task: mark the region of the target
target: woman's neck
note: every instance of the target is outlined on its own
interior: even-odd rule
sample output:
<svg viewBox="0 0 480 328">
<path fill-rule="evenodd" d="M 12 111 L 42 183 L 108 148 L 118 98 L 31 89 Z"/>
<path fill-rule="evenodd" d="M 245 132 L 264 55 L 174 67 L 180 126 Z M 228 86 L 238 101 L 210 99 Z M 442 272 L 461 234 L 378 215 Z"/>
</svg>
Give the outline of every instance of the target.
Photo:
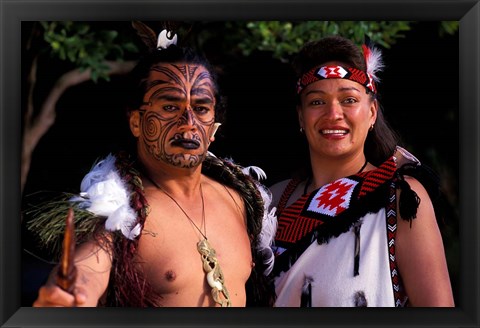
<svg viewBox="0 0 480 328">
<path fill-rule="evenodd" d="M 320 158 L 312 158 L 311 161 L 312 172 L 310 185 L 308 189 L 313 190 L 321 187 L 338 179 L 357 174 L 366 170 L 369 170 L 371 166 L 366 160 L 365 156 L 362 154 L 354 157 L 333 159 L 324 157 Z"/>
</svg>

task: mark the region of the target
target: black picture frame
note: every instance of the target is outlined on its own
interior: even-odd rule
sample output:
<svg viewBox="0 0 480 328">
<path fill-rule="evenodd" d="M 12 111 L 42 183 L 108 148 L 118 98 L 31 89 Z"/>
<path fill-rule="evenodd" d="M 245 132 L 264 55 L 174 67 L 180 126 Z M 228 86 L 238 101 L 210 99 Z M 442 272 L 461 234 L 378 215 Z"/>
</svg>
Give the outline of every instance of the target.
<svg viewBox="0 0 480 328">
<path fill-rule="evenodd" d="M 479 98 L 480 82 L 480 4 L 474 0 L 388 1 L 307 1 L 303 0 L 241 1 L 132 1 L 55 1 L 28 1 L 0 0 L 1 47 L 0 68 L 1 75 L 0 102 L 0 235 L 0 324 L 4 327 L 105 327 L 109 326 L 122 327 L 259 327 L 268 326 L 289 327 L 342 326 L 419 327 L 426 326 L 463 327 L 478 327 L 480 321 L 477 312 L 479 305 L 479 236 L 478 211 L 480 104 Z M 460 78 L 459 82 L 460 106 L 460 207 L 461 277 L 459 302 L 454 309 L 423 308 L 419 309 L 373 309 L 321 308 L 309 310 L 288 308 L 266 309 L 261 308 L 233 309 L 161 308 L 157 309 L 112 308 L 106 309 L 41 309 L 20 307 L 21 272 L 20 257 L 20 149 L 21 142 L 20 97 L 21 74 L 20 37 L 21 22 L 29 20 L 153 20 L 172 19 L 172 17 L 184 20 L 197 20 L 201 18 L 212 20 L 270 20 L 320 20 L 324 19 L 337 20 L 460 20 Z"/>
</svg>

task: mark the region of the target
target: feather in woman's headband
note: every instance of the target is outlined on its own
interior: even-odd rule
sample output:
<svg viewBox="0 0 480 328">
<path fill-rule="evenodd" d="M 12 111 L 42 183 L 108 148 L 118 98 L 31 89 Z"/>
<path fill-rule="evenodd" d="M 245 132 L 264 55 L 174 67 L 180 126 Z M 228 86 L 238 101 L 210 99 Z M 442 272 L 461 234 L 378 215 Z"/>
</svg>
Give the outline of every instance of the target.
<svg viewBox="0 0 480 328">
<path fill-rule="evenodd" d="M 299 94 L 310 84 L 317 81 L 325 79 L 338 78 L 347 79 L 356 82 L 365 86 L 368 92 L 377 93 L 376 85 L 374 85 L 380 81 L 376 73 L 382 70 L 384 66 L 382 61 L 381 52 L 371 44 L 370 40 L 366 36 L 366 41 L 362 46 L 363 53 L 366 64 L 366 72 L 352 67 L 344 67 L 340 65 L 331 65 L 316 67 L 303 74 L 297 81 L 297 94 Z"/>
<path fill-rule="evenodd" d="M 365 59 L 366 65 L 366 72 L 368 76 L 370 83 L 371 87 L 369 87 L 375 95 L 377 91 L 374 83 L 378 83 L 380 80 L 377 75 L 377 72 L 383 71 L 384 65 L 380 50 L 375 47 L 368 36 L 365 36 L 365 41 L 362 46 L 363 54 Z"/>
</svg>

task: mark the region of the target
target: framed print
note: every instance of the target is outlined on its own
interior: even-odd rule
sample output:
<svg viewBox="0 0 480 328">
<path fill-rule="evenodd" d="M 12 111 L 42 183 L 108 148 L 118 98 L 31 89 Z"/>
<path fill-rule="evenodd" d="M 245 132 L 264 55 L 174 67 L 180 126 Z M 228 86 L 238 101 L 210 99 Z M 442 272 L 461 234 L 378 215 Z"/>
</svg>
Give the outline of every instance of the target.
<svg viewBox="0 0 480 328">
<path fill-rule="evenodd" d="M 241 0 L 223 1 L 100 1 L 82 0 L 73 2 L 37 0 L 33 1 L 0 0 L 0 102 L 0 263 L 0 327 L 109 327 L 260 327 L 267 326 L 290 327 L 367 327 L 478 326 L 479 288 L 478 240 L 480 236 L 478 217 L 480 105 L 479 95 L 480 63 L 480 4 L 474 0 L 460 1 L 434 0 L 425 2 L 406 0 L 400 2 L 370 1 L 260 1 Z M 458 242 L 451 260 L 455 271 L 452 281 L 455 291 L 456 308 L 357 309 L 351 308 L 242 308 L 226 309 L 180 308 L 106 308 L 42 309 L 29 306 L 34 293 L 44 276 L 25 278 L 25 242 L 20 219 L 23 199 L 20 178 L 21 173 L 22 121 L 21 112 L 25 78 L 23 44 L 27 28 L 32 22 L 48 21 L 99 22 L 108 26 L 127 26 L 130 20 L 155 21 L 314 21 L 327 20 L 346 21 L 379 20 L 421 22 L 425 34 L 411 34 L 409 38 L 400 39 L 395 49 L 386 51 L 384 103 L 387 118 L 407 135 L 404 141 L 415 143 L 426 155 L 433 143 L 443 145 L 439 155 L 450 160 L 449 168 L 458 184 L 451 186 L 457 198 Z M 219 137 L 221 144 L 215 145 L 214 152 L 233 159 L 243 165 L 258 165 L 267 172 L 269 185 L 287 176 L 295 168 L 296 158 L 302 155 L 292 101 L 286 96 L 292 83 L 287 64 L 280 59 L 271 65 L 259 55 L 248 61 L 234 63 L 235 67 L 224 67 L 229 105 L 224 134 Z M 39 148 L 32 162 L 27 194 L 43 188 L 60 189 L 68 185 L 63 176 L 76 165 L 74 173 L 79 184 L 84 172 L 99 155 L 107 153 L 110 146 L 124 136 L 112 131 L 108 137 L 100 128 L 112 119 L 107 115 L 97 117 L 98 122 L 92 123 L 89 137 L 81 134 L 84 128 L 75 129 L 85 123 L 78 113 L 87 111 L 90 100 L 73 90 L 62 105 L 66 108 L 78 107 L 76 112 L 57 114 L 64 126 L 51 131 L 39 144 Z M 423 40 L 424 35 L 433 35 L 432 26 L 441 21 L 459 21 L 458 37 L 446 42 Z M 100 107 L 108 105 L 104 98 L 117 105 L 122 100 L 115 88 L 122 84 L 118 81 L 108 85 L 104 83 L 100 92 L 90 93 Z M 454 113 L 446 119 L 450 127 L 436 111 L 440 105 Z M 82 144 L 98 140 L 94 148 L 88 151 L 82 148 Z M 282 152 L 287 142 L 295 151 L 293 155 Z M 419 119 L 409 127 L 405 128 L 416 114 Z M 401 92 L 395 89 L 399 83 L 406 88 Z M 32 279 L 32 287 L 24 286 L 27 279 Z M 424 108 L 426 112 L 419 116 L 418 111 Z M 90 91 L 97 86 L 87 85 Z"/>
</svg>

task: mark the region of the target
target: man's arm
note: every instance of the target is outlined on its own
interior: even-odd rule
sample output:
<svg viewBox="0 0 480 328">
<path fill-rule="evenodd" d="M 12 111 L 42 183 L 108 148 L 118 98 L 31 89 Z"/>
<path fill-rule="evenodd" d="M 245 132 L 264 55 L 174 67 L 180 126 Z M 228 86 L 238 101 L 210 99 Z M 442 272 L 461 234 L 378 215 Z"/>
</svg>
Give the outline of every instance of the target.
<svg viewBox="0 0 480 328">
<path fill-rule="evenodd" d="M 47 283 L 40 288 L 38 297 L 33 304 L 34 307 L 70 307 L 74 306 L 91 307 L 97 306 L 99 299 L 104 293 L 108 285 L 112 260 L 111 255 L 107 247 L 93 240 L 83 244 L 77 248 L 74 261 L 77 268 L 77 275 L 73 295 L 60 288 L 55 282 L 55 277 L 57 273 L 58 267 L 53 270 Z"/>
</svg>

